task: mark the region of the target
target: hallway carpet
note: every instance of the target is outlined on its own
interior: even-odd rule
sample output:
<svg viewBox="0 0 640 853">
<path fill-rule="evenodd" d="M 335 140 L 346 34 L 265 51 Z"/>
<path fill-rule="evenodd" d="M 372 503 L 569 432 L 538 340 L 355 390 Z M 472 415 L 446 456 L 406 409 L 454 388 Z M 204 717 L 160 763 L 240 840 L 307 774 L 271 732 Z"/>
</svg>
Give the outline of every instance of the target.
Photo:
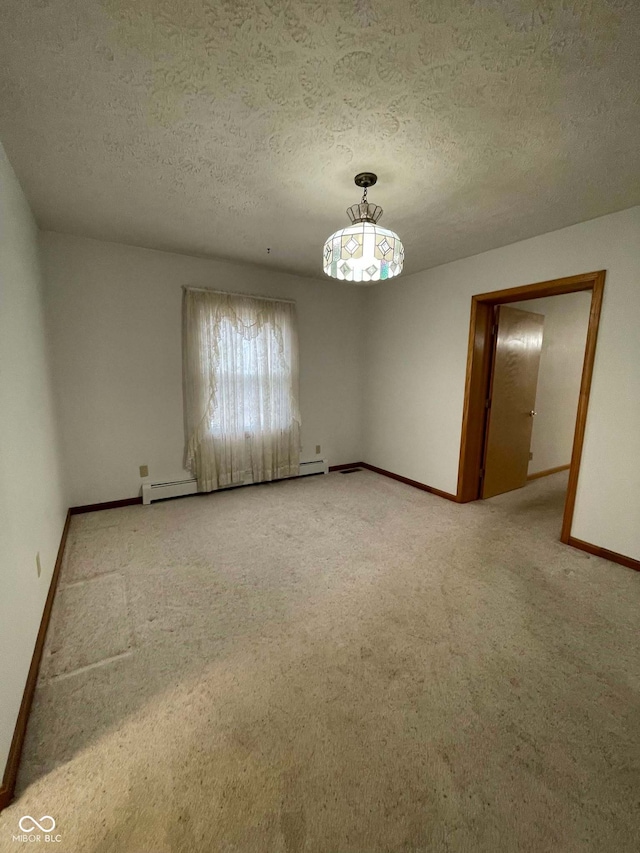
<svg viewBox="0 0 640 853">
<path fill-rule="evenodd" d="M 75 853 L 218 853 L 398 853 L 411 851 L 489 853 L 624 853 L 638 850 L 640 835 L 640 661 L 638 653 L 640 574 L 558 543 L 566 474 L 535 480 L 518 492 L 462 507 L 364 470 L 347 476 L 332 474 L 78 516 L 72 523 L 21 768 L 17 801 L 0 816 L 0 851 L 20 849 L 12 839 L 22 815 L 52 816 L 61 839 L 53 849 Z M 27 849 L 52 849 L 35 841 Z"/>
</svg>

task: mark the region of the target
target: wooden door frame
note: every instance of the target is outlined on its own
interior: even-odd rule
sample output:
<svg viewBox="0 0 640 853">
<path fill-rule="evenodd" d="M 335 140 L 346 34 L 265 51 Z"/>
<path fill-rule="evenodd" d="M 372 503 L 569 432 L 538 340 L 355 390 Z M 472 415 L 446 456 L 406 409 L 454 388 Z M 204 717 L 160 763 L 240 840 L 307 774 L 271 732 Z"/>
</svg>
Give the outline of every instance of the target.
<svg viewBox="0 0 640 853">
<path fill-rule="evenodd" d="M 569 544 L 582 451 L 606 271 L 592 272 L 473 296 L 472 299 L 458 481 L 456 498 L 460 503 L 479 499 L 481 495 L 480 475 L 483 461 L 486 403 L 492 360 L 491 333 L 494 306 L 501 304 L 590 290 L 592 295 L 572 453 L 566 502 L 560 539 L 565 544 Z"/>
</svg>

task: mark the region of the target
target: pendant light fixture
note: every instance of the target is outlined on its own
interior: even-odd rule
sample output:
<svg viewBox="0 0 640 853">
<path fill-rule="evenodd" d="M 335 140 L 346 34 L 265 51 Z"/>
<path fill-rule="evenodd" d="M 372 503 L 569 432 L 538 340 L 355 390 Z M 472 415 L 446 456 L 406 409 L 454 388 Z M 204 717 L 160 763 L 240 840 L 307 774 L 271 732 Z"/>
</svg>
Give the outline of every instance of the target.
<svg viewBox="0 0 640 853">
<path fill-rule="evenodd" d="M 401 241 L 397 234 L 377 224 L 383 212 L 380 207 L 367 201 L 367 189 L 377 183 L 377 176 L 370 172 L 364 172 L 355 176 L 355 184 L 364 190 L 361 202 L 350 207 L 347 212 L 352 224 L 345 228 L 337 231 L 325 242 L 323 254 L 323 267 L 326 274 L 333 278 L 363 284 L 367 284 L 397 276 L 402 271 L 404 259 L 404 249 Z"/>
</svg>

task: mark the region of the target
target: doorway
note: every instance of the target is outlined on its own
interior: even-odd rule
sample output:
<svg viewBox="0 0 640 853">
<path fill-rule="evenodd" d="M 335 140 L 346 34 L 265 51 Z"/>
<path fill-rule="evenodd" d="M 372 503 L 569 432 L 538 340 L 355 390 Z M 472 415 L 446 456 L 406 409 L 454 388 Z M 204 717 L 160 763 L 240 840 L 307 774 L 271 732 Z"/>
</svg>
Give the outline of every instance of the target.
<svg viewBox="0 0 640 853">
<path fill-rule="evenodd" d="M 515 329 L 520 348 L 527 337 L 532 341 L 534 351 L 541 341 L 540 324 L 533 315 L 523 319 L 509 304 L 582 291 L 591 291 L 591 299 L 575 426 L 561 536 L 561 542 L 569 543 L 578 479 L 605 277 L 605 270 L 478 295 L 472 297 L 470 331 L 457 498 L 461 502 L 473 501 L 488 495 L 494 489 L 505 491 L 498 476 L 486 490 L 484 472 L 485 458 L 491 451 L 487 412 L 491 400 L 492 382 L 502 380 L 494 362 L 496 354 L 496 333 L 502 311 L 505 330 Z M 530 440 L 534 407 L 532 404 L 526 421 L 521 421 L 515 431 L 520 447 Z M 508 488 L 517 488 L 507 454 L 502 465 Z M 535 358 L 529 360 L 529 387 L 537 381 Z M 517 478 L 527 480 L 521 461 L 515 465 Z M 510 428 L 507 421 L 500 429 L 509 432 Z"/>
</svg>

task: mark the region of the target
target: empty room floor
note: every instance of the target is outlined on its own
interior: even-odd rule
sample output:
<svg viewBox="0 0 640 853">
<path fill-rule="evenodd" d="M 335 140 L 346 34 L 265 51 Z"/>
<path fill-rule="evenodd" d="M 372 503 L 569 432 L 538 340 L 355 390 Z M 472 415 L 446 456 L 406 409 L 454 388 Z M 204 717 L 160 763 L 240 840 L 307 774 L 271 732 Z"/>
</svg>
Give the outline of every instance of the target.
<svg viewBox="0 0 640 853">
<path fill-rule="evenodd" d="M 458 505 L 366 471 L 307 478 L 73 517 L 21 767 L 17 799 L 0 817 L 0 850 L 16 850 L 10 836 L 22 815 L 53 816 L 62 839 L 55 849 L 77 853 L 198 851 L 343 853 L 557 851 L 634 851 L 638 850 L 640 765 L 640 660 L 637 652 L 640 574 L 558 543 L 567 474 L 532 481 L 524 489 L 484 502 Z"/>
</svg>

